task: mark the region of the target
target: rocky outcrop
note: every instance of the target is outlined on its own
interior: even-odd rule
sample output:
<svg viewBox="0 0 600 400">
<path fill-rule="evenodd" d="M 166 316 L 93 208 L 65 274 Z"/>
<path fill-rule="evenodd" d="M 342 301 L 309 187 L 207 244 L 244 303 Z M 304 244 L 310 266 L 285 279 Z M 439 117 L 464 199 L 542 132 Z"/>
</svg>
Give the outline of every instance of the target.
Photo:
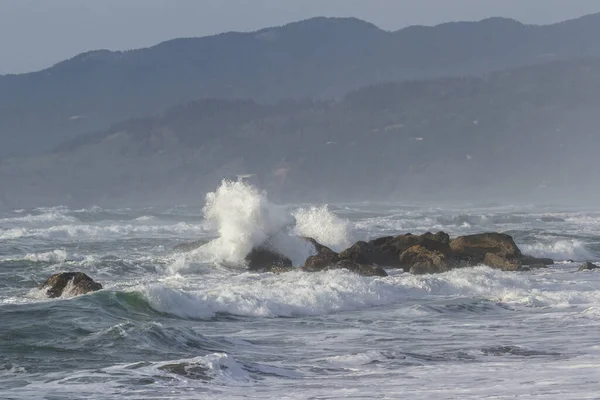
<svg viewBox="0 0 600 400">
<path fill-rule="evenodd" d="M 586 262 L 582 264 L 578 271 L 580 272 L 583 271 L 592 270 L 596 270 L 600 268 L 600 267 L 590 262 Z"/>
<path fill-rule="evenodd" d="M 420 245 L 416 245 L 411 247 L 402 253 L 399 259 L 403 269 L 418 275 L 432 273 L 438 273 L 445 272 L 451 269 L 451 261 L 446 254 L 436 250 L 432 250 Z"/>
<path fill-rule="evenodd" d="M 339 254 L 340 258 L 350 260 L 356 263 L 368 265 L 384 265 L 387 267 L 395 268 L 399 267 L 398 260 L 398 251 L 393 247 L 390 244 L 394 237 L 385 237 L 374 240 L 368 242 L 362 241 L 357 242 L 349 248 L 343 251 Z"/>
<path fill-rule="evenodd" d="M 313 244 L 316 254 L 308 257 L 303 266 L 303 270 L 310 272 L 322 271 L 327 267 L 331 266 L 339 261 L 340 259 L 339 255 L 330 248 L 319 243 L 315 239 L 309 238 L 304 238 L 308 241 Z"/>
<path fill-rule="evenodd" d="M 459 258 L 467 260 L 474 264 L 483 262 L 488 253 L 509 260 L 519 260 L 524 257 L 515 243 L 512 237 L 506 234 L 493 232 L 464 236 L 459 236 L 450 242 L 450 246 L 452 250 Z"/>
<path fill-rule="evenodd" d="M 364 276 L 388 276 L 384 268 L 400 268 L 413 274 L 425 274 L 446 272 L 454 268 L 473 266 L 484 264 L 492 268 L 508 271 L 525 271 L 553 264 L 553 260 L 523 255 L 510 235 L 494 232 L 463 236 L 451 240 L 448 234 L 443 232 L 433 233 L 428 232 L 422 235 L 408 234 L 382 237 L 368 241 L 359 241 L 339 254 L 311 238 L 303 238 L 314 246 L 315 254 L 307 258 L 304 264 L 300 269 L 307 272 L 315 272 L 339 269 L 346 269 Z M 249 269 L 276 272 L 285 272 L 293 270 L 292 263 L 287 257 L 265 247 L 254 249 L 246 258 Z"/>
<path fill-rule="evenodd" d="M 312 256 L 308 257 L 303 267 L 305 271 L 315 272 L 316 271 L 320 271 L 340 261 L 340 258 L 338 254 L 330 250 L 331 251 L 324 251 Z"/>
<path fill-rule="evenodd" d="M 350 248 L 345 250 L 339 254 L 340 259 L 349 259 L 360 264 L 371 265 L 379 265 L 391 268 L 403 268 L 407 265 L 400 261 L 401 254 L 410 248 L 417 245 L 433 251 L 439 252 L 449 257 L 452 252 L 449 245 L 450 239 L 448 234 L 441 232 L 434 234 L 428 232 L 419 236 L 408 233 L 403 235 L 383 237 L 366 242 L 362 241 L 356 243 Z"/>
<path fill-rule="evenodd" d="M 102 285 L 96 282 L 86 274 L 79 272 L 63 272 L 50 276 L 39 288 L 46 291 L 46 295 L 50 298 L 67 297 L 72 297 L 100 290 L 102 289 Z"/>
<path fill-rule="evenodd" d="M 287 269 L 291 270 L 293 265 L 291 260 L 284 255 L 268 248 L 264 247 L 254 248 L 245 258 L 249 270 L 253 271 L 276 272 L 281 272 Z"/>
<path fill-rule="evenodd" d="M 517 271 L 522 269 L 522 265 L 520 259 L 506 258 L 501 256 L 493 253 L 487 253 L 484 258 L 483 263 L 484 264 L 492 268 L 501 270 L 506 271 Z"/>
<path fill-rule="evenodd" d="M 342 259 L 340 254 L 335 252 L 327 246 L 322 245 L 312 238 L 304 238 L 314 245 L 316 253 L 315 255 L 308 257 L 301 269 L 307 272 L 315 272 L 341 269 L 345 269 L 363 276 L 380 276 L 384 277 L 388 275 L 383 268 L 378 266 L 361 264 L 347 258 L 346 259 Z"/>
</svg>

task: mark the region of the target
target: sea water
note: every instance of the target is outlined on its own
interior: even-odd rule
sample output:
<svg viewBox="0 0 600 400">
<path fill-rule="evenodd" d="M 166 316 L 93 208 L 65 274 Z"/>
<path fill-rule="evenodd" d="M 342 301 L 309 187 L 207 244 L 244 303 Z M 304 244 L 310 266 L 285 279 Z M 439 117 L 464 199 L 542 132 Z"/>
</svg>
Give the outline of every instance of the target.
<svg viewBox="0 0 600 400">
<path fill-rule="evenodd" d="M 243 182 L 225 182 L 196 205 L 167 208 L 75 209 L 60 207 L 14 210 L 0 214 L 0 399 L 42 398 L 53 399 L 247 398 L 334 399 L 340 398 L 483 399 L 515 398 L 574 399 L 600 398 L 600 271 L 576 272 L 581 261 L 600 261 L 600 211 L 551 206 L 426 207 L 376 203 L 316 205 L 271 205 L 267 194 Z M 346 271 L 307 273 L 297 271 L 279 275 L 246 271 L 242 259 L 251 248 L 267 240 L 299 265 L 315 250 L 298 236 L 310 236 L 339 252 L 356 241 L 409 232 L 416 234 L 441 230 L 457 235 L 489 231 L 507 232 L 527 254 L 558 260 L 552 267 L 528 272 L 501 272 L 482 265 L 437 275 L 415 276 L 388 268 L 389 277 L 361 277 Z M 38 287 L 49 275 L 62 271 L 83 271 L 105 286 L 102 291 L 73 298 L 47 299 Z M 186 254 L 173 251 L 173 245 L 198 240 L 206 244 Z"/>
</svg>

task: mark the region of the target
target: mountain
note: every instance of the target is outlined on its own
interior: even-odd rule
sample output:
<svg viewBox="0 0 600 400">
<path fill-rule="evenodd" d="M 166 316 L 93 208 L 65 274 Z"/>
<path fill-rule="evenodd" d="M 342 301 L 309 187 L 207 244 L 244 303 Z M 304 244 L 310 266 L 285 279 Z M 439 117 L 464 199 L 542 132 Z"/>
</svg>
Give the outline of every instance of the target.
<svg viewBox="0 0 600 400">
<path fill-rule="evenodd" d="M 445 76 L 479 75 L 492 71 L 549 61 L 600 55 L 600 13 L 552 25 L 542 26 L 524 25 L 511 19 L 493 18 L 477 22 L 448 23 L 433 27 L 416 26 L 393 32 L 384 31 L 371 24 L 352 18 L 317 18 L 249 33 L 229 33 L 208 37 L 171 40 L 149 48 L 122 52 L 101 50 L 85 53 L 35 73 L 0 76 L 0 158 L 28 154 L 37 154 L 81 133 L 102 130 L 120 120 L 151 115 L 171 106 L 202 98 L 254 99 L 260 102 L 276 102 L 282 99 L 335 98 L 363 86 L 389 81 L 419 80 Z"/>
<path fill-rule="evenodd" d="M 255 174 L 258 183 L 279 201 L 331 200 L 342 201 L 377 200 L 447 202 L 492 199 L 496 201 L 558 201 L 562 200 L 597 201 L 598 190 L 592 179 L 600 172 L 598 161 L 600 114 L 600 59 L 572 60 L 517 68 L 470 78 L 447 78 L 373 85 L 354 91 L 336 101 L 285 101 L 274 104 L 260 104 L 251 100 L 206 99 L 171 108 L 155 117 L 127 120 L 101 132 L 81 136 L 58 147 L 53 153 L 25 159 L 6 160 L 0 164 L 0 201 L 6 206 L 40 205 L 41 199 L 47 204 L 99 205 L 201 203 L 204 192 L 215 188 L 221 179 L 243 174 Z"/>
</svg>

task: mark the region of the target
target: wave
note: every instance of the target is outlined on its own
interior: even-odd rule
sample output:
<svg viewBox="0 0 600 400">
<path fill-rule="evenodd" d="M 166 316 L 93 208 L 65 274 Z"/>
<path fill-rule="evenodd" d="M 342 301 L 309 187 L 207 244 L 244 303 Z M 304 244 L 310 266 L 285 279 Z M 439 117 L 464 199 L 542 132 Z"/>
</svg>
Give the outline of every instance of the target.
<svg viewBox="0 0 600 400">
<path fill-rule="evenodd" d="M 19 227 L 4 229 L 0 227 L 0 239 L 14 239 L 30 237 L 48 238 L 74 238 L 72 237 L 113 238 L 116 236 L 124 236 L 154 234 L 172 234 L 192 236 L 193 235 L 204 234 L 207 230 L 203 224 L 190 224 L 183 222 L 170 225 L 143 225 L 121 224 L 100 225 L 94 224 L 57 225 L 46 228 L 31 228 Z"/>
<path fill-rule="evenodd" d="M 77 218 L 67 215 L 62 212 L 58 211 L 49 211 L 38 214 L 29 214 L 17 217 L 12 217 L 4 218 L 0 219 L 0 223 L 5 224 L 29 224 L 42 223 L 69 222 L 74 223 L 78 221 Z"/>
<path fill-rule="evenodd" d="M 561 240 L 550 243 L 544 243 L 526 244 L 520 246 L 524 253 L 537 257 L 544 257 L 553 259 L 559 261 L 571 260 L 578 261 L 586 261 L 595 259 L 598 255 L 595 255 L 585 247 L 584 243 L 578 240 Z"/>
<path fill-rule="evenodd" d="M 280 275 L 262 274 L 245 274 L 222 277 L 205 283 L 205 288 L 199 289 L 172 287 L 165 283 L 146 285 L 136 289 L 154 310 L 186 319 L 211 319 L 221 313 L 249 317 L 293 317 L 323 315 L 346 311 L 352 311 L 381 306 L 400 305 L 415 300 L 443 301 L 454 299 L 469 303 L 468 307 L 446 307 L 443 312 L 472 310 L 479 312 L 498 308 L 473 305 L 473 300 L 531 307 L 563 307 L 600 305 L 600 294 L 593 285 L 581 284 L 575 285 L 567 280 L 558 282 L 545 277 L 542 273 L 535 275 L 504 272 L 482 266 L 455 270 L 442 274 L 418 276 L 403 273 L 384 278 L 361 277 L 346 271 L 331 271 L 320 273 L 306 273 L 298 271 Z M 430 312 L 439 312 L 439 308 L 424 308 Z"/>
<path fill-rule="evenodd" d="M 23 258 L 24 260 L 36 262 L 52 262 L 56 263 L 65 262 L 68 258 L 67 252 L 61 249 L 57 249 L 52 251 L 39 253 L 32 253 L 26 254 Z"/>
</svg>

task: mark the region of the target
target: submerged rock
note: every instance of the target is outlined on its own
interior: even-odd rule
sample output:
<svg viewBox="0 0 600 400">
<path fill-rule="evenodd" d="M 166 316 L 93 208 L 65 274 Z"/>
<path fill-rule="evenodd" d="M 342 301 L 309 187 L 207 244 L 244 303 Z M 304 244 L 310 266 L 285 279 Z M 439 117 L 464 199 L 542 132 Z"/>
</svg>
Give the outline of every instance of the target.
<svg viewBox="0 0 600 400">
<path fill-rule="evenodd" d="M 63 296 L 73 297 L 91 292 L 97 291 L 102 289 L 102 285 L 96 282 L 86 274 L 79 272 L 64 272 L 53 275 L 46 280 L 40 287 L 41 290 L 46 290 L 46 293 L 49 298 L 55 298 Z"/>
<path fill-rule="evenodd" d="M 595 270 L 600 268 L 600 266 L 598 266 L 590 262 L 586 262 L 582 264 L 578 271 L 580 272 L 582 271 L 591 270 Z"/>
</svg>

